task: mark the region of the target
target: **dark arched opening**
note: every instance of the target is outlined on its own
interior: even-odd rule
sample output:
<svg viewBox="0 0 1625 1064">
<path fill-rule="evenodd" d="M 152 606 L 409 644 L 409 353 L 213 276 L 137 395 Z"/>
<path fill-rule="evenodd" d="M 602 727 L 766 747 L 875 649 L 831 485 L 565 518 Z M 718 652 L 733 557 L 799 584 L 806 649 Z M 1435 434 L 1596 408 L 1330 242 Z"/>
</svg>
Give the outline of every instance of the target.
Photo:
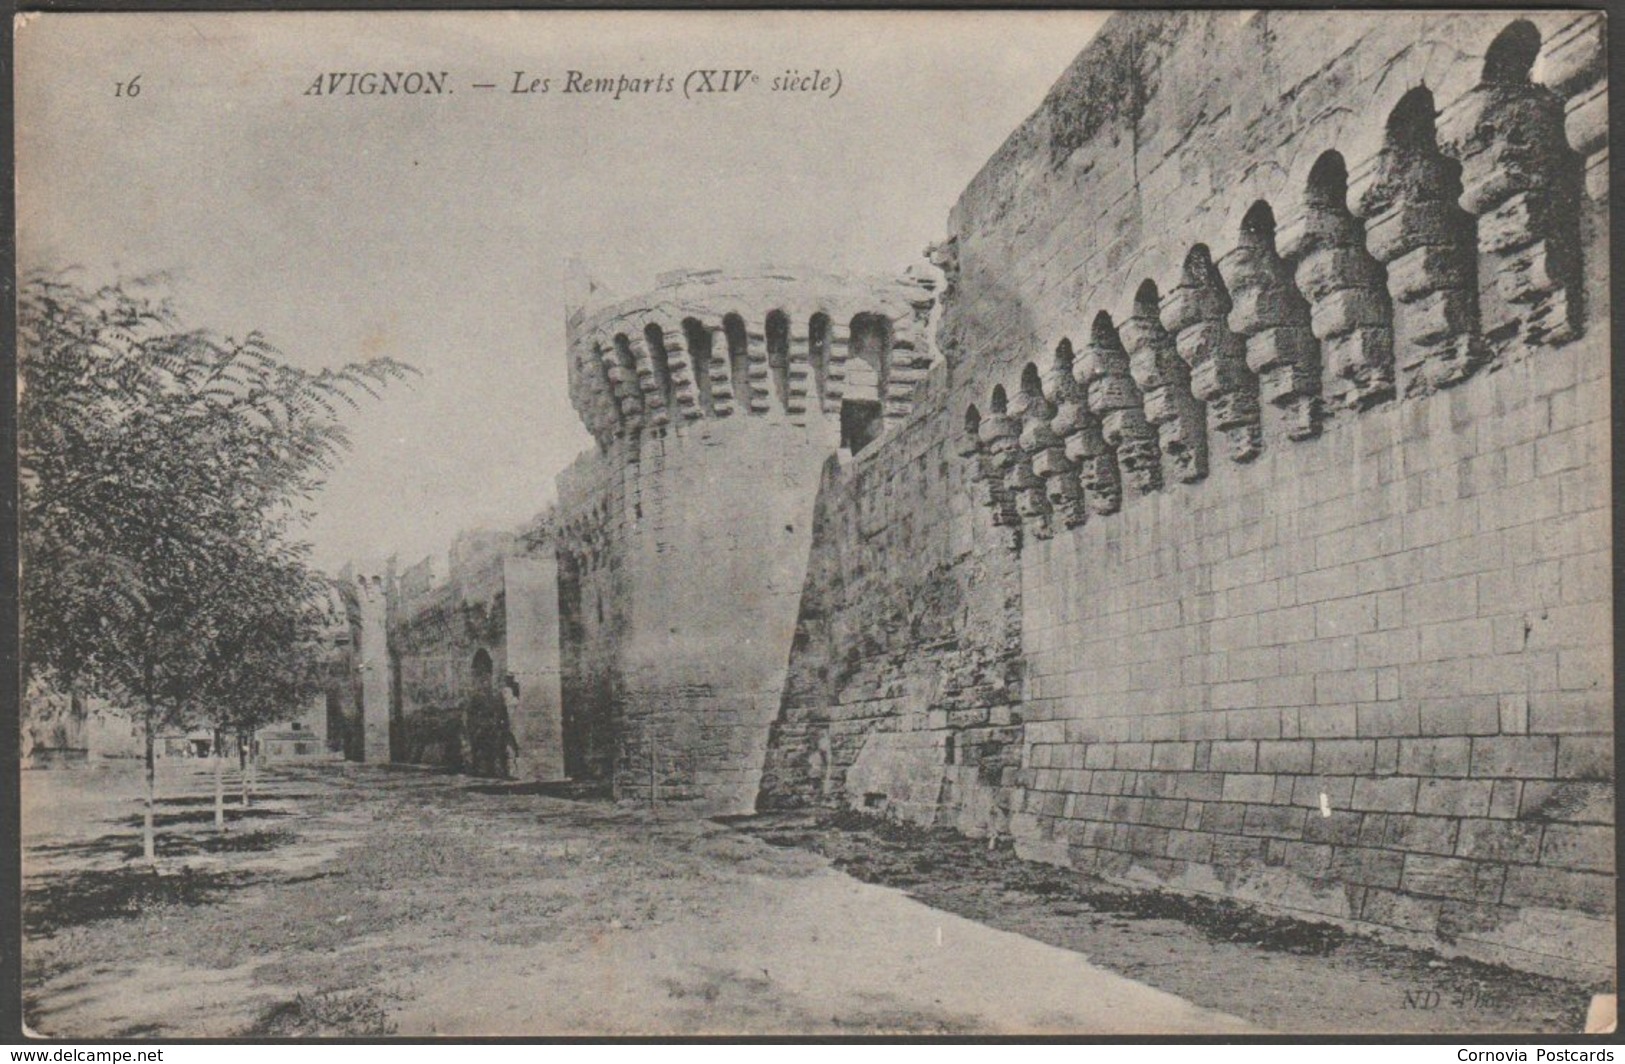
<svg viewBox="0 0 1625 1064">
<path fill-rule="evenodd" d="M 774 310 L 768 313 L 765 324 L 765 336 L 768 364 L 776 398 L 781 409 L 788 409 L 789 388 L 788 371 L 790 328 L 788 315 L 783 310 Z"/>
<path fill-rule="evenodd" d="M 1198 243 L 1191 247 L 1183 263 L 1183 284 L 1192 287 L 1210 289 L 1220 300 L 1218 310 L 1224 314 L 1228 314 L 1232 306 L 1227 288 L 1206 244 Z"/>
<path fill-rule="evenodd" d="M 1273 248 L 1275 242 L 1276 224 L 1272 209 L 1265 200 L 1256 200 L 1242 218 L 1240 234 L 1247 241 Z"/>
<path fill-rule="evenodd" d="M 664 406 L 676 421 L 676 405 L 675 386 L 671 376 L 669 365 L 669 354 L 665 343 L 663 328 L 653 323 L 645 325 L 644 336 L 652 370 L 658 390 L 662 397 Z"/>
<path fill-rule="evenodd" d="M 1117 335 L 1114 323 L 1108 311 L 1100 310 L 1094 317 L 1091 324 L 1091 344 L 1098 346 L 1115 346 L 1117 342 Z"/>
<path fill-rule="evenodd" d="M 1136 317 L 1158 317 L 1160 310 L 1160 293 L 1155 283 L 1149 279 L 1144 279 L 1136 290 L 1134 297 L 1134 312 Z"/>
<path fill-rule="evenodd" d="M 624 334 L 617 334 L 612 341 L 616 360 L 621 372 L 623 383 L 620 393 L 623 397 L 623 412 L 628 405 L 635 411 L 641 411 L 642 407 L 641 389 L 636 358 L 631 348 L 629 338 Z"/>
<path fill-rule="evenodd" d="M 1075 356 L 1074 348 L 1069 338 L 1062 338 L 1056 346 L 1053 357 L 1053 364 L 1057 373 L 1070 378 Z"/>
<path fill-rule="evenodd" d="M 1386 147 L 1405 153 L 1433 153 L 1437 151 L 1436 110 L 1432 93 L 1427 88 L 1419 86 L 1407 92 L 1391 111 L 1385 127 Z"/>
<path fill-rule="evenodd" d="M 1029 361 L 1023 368 L 1020 379 L 1020 388 L 1022 393 L 1031 400 L 1039 400 L 1043 399 L 1041 375 L 1036 365 Z"/>
<path fill-rule="evenodd" d="M 871 313 L 859 313 L 850 322 L 851 355 L 869 365 L 875 372 L 878 383 L 878 397 L 883 403 L 887 397 L 890 355 L 892 344 L 892 328 L 890 320 L 883 315 Z"/>
<path fill-rule="evenodd" d="M 1511 23 L 1500 32 L 1486 51 L 1482 80 L 1487 84 L 1528 84 L 1541 46 L 1541 36 L 1538 29 L 1528 20 L 1520 19 Z"/>
<path fill-rule="evenodd" d="M 850 336 L 849 381 L 855 381 L 865 374 L 853 363 L 860 363 L 867 368 L 875 383 L 871 394 L 867 388 L 849 388 L 843 399 L 840 417 L 842 447 L 856 454 L 882 434 L 884 426 L 884 405 L 887 393 L 891 339 L 891 322 L 882 315 L 861 312 L 850 320 Z"/>
<path fill-rule="evenodd" d="M 748 412 L 750 408 L 751 394 L 748 372 L 748 335 L 743 319 L 736 313 L 730 313 L 723 318 L 724 337 L 726 341 L 729 372 L 735 404 L 741 411 Z"/>
<path fill-rule="evenodd" d="M 615 356 L 612 351 L 607 351 L 599 344 L 593 344 L 593 360 L 595 373 L 603 394 L 607 399 L 609 409 L 614 413 L 617 422 L 616 429 L 622 428 L 622 420 L 628 412 L 624 409 L 611 372 L 610 362 Z"/>
<path fill-rule="evenodd" d="M 1306 186 L 1306 198 L 1310 206 L 1340 209 L 1346 209 L 1347 185 L 1347 168 L 1343 158 L 1339 152 L 1332 150 L 1324 153 L 1316 160 L 1309 173 Z"/>
<path fill-rule="evenodd" d="M 711 383 L 712 333 L 695 318 L 689 317 L 682 320 L 682 327 L 685 346 L 689 354 L 691 370 L 701 411 L 708 416 L 714 414 L 714 409 Z"/>
<path fill-rule="evenodd" d="M 819 312 L 813 314 L 809 320 L 808 329 L 811 370 L 816 398 L 820 409 L 825 399 L 830 351 L 830 331 L 831 319 L 826 313 Z"/>
</svg>

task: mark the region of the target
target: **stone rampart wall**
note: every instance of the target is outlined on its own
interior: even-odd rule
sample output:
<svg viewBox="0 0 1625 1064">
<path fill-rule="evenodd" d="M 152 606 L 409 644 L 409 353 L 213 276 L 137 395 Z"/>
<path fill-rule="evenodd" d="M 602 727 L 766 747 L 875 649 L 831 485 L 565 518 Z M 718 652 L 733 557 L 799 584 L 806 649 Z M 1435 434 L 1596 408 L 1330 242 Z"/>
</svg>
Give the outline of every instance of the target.
<svg viewBox="0 0 1625 1064">
<path fill-rule="evenodd" d="M 1530 14 L 1135 13 L 1116 17 L 967 189 L 934 256 L 948 276 L 938 341 L 949 363 L 908 422 L 867 461 L 825 478 L 801 623 L 763 796 L 776 801 L 833 799 L 976 828 L 954 803 L 967 747 L 995 754 L 982 830 L 1009 830 L 1027 855 L 1126 880 L 1238 896 L 1538 969 L 1612 968 L 1614 899 L 1605 83 L 1600 16 L 1549 11 Z M 996 714 L 1008 729 L 994 746 L 957 720 L 956 654 L 978 645 L 1013 679 Z"/>
</svg>

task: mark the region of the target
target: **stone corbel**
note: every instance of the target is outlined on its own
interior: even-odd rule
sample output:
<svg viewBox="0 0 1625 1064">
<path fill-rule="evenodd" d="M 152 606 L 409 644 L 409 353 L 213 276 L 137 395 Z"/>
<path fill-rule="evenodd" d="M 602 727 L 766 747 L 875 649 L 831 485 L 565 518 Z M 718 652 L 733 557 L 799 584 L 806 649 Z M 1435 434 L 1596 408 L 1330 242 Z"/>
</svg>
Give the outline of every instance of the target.
<svg viewBox="0 0 1625 1064">
<path fill-rule="evenodd" d="M 1461 191 L 1457 165 L 1437 150 L 1432 97 L 1425 89 L 1416 89 L 1401 100 L 1390 117 L 1384 146 L 1378 158 L 1375 179 L 1358 204 L 1365 223 L 1368 250 L 1387 268 L 1388 289 L 1393 301 L 1394 353 L 1398 388 L 1405 395 L 1421 394 L 1465 380 L 1485 361 L 1486 352 L 1478 336 L 1477 255 L 1473 218 L 1456 203 Z"/>
<path fill-rule="evenodd" d="M 1564 343 L 1577 334 L 1580 262 L 1579 237 L 1580 160 L 1570 149 L 1565 133 L 1564 101 L 1553 91 L 1530 81 L 1529 73 L 1539 49 L 1539 34 L 1529 22 L 1519 20 L 1498 37 L 1486 57 L 1484 79 L 1449 110 L 1440 123 L 1440 143 L 1461 165 L 1460 206 L 1476 217 L 1481 277 L 1480 331 L 1491 343 L 1520 335 L 1529 343 Z"/>
<path fill-rule="evenodd" d="M 1260 399 L 1284 412 L 1287 438 L 1301 441 L 1320 434 L 1321 365 L 1319 345 L 1311 328 L 1309 304 L 1295 286 L 1292 271 L 1276 251 L 1274 218 L 1268 206 L 1260 201 L 1249 210 L 1241 225 L 1237 244 L 1216 263 L 1233 303 L 1227 320 L 1231 330 L 1245 342 L 1247 367 L 1257 375 Z"/>
<path fill-rule="evenodd" d="M 1042 394 L 1035 370 L 1029 367 L 1030 373 L 1024 375 L 1022 386 L 1009 404 L 1009 415 L 1022 426 L 1018 441 L 1020 454 L 1005 474 L 1004 484 L 1015 500 L 1018 512 L 1031 523 L 1036 538 L 1043 539 L 1053 536 L 1052 507 L 1045 488 L 1045 480 L 1034 468 L 1034 458 L 1061 443 L 1050 426 L 1056 410 Z"/>
<path fill-rule="evenodd" d="M 1189 368 L 1179 356 L 1175 344 L 1158 317 L 1159 296 L 1154 284 L 1147 280 L 1136 293 L 1132 314 L 1117 331 L 1129 359 L 1129 371 L 1141 392 L 1146 419 L 1156 428 L 1161 453 L 1172 479 L 1190 484 L 1207 476 L 1206 408 L 1191 394 Z"/>
<path fill-rule="evenodd" d="M 1327 399 L 1334 404 L 1362 411 L 1395 395 L 1393 351 L 1392 306 L 1382 265 L 1366 250 L 1364 226 L 1347 207 L 1347 173 L 1340 154 L 1327 151 L 1317 161 L 1308 175 L 1302 215 L 1282 225 L 1277 237 L 1280 255 L 1292 265 L 1297 288 L 1309 302 L 1311 327 L 1321 346 Z"/>
<path fill-rule="evenodd" d="M 1115 453 L 1118 466 L 1138 493 L 1145 494 L 1161 488 L 1161 455 L 1157 433 L 1146 417 L 1141 393 L 1130 372 L 1130 361 L 1109 314 L 1101 310 L 1091 325 L 1090 340 L 1083 355 L 1074 363 L 1073 378 L 1085 392 L 1090 410 L 1100 421 L 1103 439 Z"/>
<path fill-rule="evenodd" d="M 1247 365 L 1245 344 L 1230 330 L 1227 319 L 1232 304 L 1206 245 L 1197 244 L 1186 256 L 1179 283 L 1164 296 L 1159 311 L 1164 328 L 1175 337 L 1177 352 L 1190 368 L 1192 394 L 1206 403 L 1210 424 L 1226 437 L 1231 460 L 1245 463 L 1257 457 L 1262 448 L 1258 382 Z"/>
</svg>

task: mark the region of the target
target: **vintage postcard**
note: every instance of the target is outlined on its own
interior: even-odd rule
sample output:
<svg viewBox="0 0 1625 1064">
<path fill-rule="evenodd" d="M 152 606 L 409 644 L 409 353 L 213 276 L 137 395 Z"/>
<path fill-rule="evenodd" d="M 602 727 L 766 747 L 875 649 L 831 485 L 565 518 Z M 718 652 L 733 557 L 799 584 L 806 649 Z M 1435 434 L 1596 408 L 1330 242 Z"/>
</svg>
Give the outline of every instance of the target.
<svg viewBox="0 0 1625 1064">
<path fill-rule="evenodd" d="M 1572 1039 L 1612 1027 L 1616 938 L 1606 28 L 1599 10 L 1529 11 L 989 11 L 32 13 L 15 19 L 22 667 L 22 1023 L 36 1039 L 774 1035 L 1531 1034 Z"/>
</svg>

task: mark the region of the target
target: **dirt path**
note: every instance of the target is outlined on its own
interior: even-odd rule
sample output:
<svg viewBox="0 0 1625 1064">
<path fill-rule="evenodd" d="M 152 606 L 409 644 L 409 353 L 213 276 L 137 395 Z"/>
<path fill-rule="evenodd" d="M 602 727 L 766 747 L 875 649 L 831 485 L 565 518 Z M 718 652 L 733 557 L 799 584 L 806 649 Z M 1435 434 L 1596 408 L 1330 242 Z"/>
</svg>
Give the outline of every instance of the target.
<svg viewBox="0 0 1625 1064">
<path fill-rule="evenodd" d="M 1282 1031 L 1309 1033 L 1579 1033 L 1592 993 L 1613 992 L 1613 985 L 1583 985 L 1377 943 L 1325 923 L 1273 918 L 1220 899 L 1192 898 L 1152 891 L 1126 892 L 1070 872 L 1017 859 L 1011 851 L 944 832 L 918 830 L 851 814 L 782 814 L 736 819 L 733 826 L 764 841 L 820 854 L 854 877 L 899 888 L 933 907 L 1072 950 L 1111 970 L 1206 1006 Z"/>
<path fill-rule="evenodd" d="M 271 772 L 254 808 L 233 811 L 230 834 L 213 834 L 209 776 L 170 765 L 160 823 L 165 869 L 156 877 L 129 859 L 139 853 L 139 787 L 132 767 L 24 774 L 25 1017 L 34 1031 L 61 1037 L 538 1034 L 1243 1032 L 1249 1023 L 1100 969 L 1080 954 L 929 907 L 898 890 L 854 879 L 809 850 L 769 844 L 724 825 L 526 793 L 486 793 L 466 779 L 343 765 Z"/>
</svg>

